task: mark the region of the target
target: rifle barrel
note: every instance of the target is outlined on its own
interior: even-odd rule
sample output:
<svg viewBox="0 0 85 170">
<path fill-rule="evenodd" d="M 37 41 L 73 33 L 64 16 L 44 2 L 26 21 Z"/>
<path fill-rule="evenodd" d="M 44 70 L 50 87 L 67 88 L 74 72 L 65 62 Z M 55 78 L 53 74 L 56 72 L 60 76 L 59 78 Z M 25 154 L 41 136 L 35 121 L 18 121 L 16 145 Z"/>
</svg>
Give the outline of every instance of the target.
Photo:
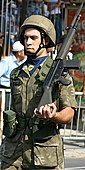
<svg viewBox="0 0 85 170">
<path fill-rule="evenodd" d="M 83 5 L 83 3 L 81 4 L 79 9 L 75 15 L 69 30 L 67 35 L 65 39 L 59 52 L 57 58 L 65 59 L 63 58 L 65 58 L 72 43 L 73 38 L 77 27 L 78 22 L 80 18 L 80 13 L 82 9 Z"/>
</svg>

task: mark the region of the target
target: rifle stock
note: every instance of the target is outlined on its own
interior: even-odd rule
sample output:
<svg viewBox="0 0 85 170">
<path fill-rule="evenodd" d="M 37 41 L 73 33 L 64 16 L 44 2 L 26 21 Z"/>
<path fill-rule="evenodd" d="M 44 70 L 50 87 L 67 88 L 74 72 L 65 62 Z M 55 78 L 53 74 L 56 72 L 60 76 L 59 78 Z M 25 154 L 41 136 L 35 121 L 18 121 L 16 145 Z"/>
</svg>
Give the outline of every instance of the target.
<svg viewBox="0 0 85 170">
<path fill-rule="evenodd" d="M 44 91 L 39 104 L 38 107 L 38 108 L 43 105 L 50 103 L 52 103 L 52 99 L 51 95 L 52 87 L 55 82 L 60 82 L 65 85 L 67 85 L 70 83 L 65 81 L 61 78 L 62 74 L 65 70 L 72 69 L 79 69 L 80 64 L 79 61 L 69 60 L 65 60 L 65 58 L 69 51 L 69 49 L 72 43 L 72 41 L 74 37 L 78 23 L 78 22 L 80 18 L 80 13 L 82 9 L 83 5 L 83 2 L 80 6 L 80 7 L 75 15 L 70 27 L 70 29 L 69 29 L 66 37 L 60 50 L 58 54 L 53 62 L 53 63 L 46 77 L 43 85 L 43 89 Z"/>
</svg>

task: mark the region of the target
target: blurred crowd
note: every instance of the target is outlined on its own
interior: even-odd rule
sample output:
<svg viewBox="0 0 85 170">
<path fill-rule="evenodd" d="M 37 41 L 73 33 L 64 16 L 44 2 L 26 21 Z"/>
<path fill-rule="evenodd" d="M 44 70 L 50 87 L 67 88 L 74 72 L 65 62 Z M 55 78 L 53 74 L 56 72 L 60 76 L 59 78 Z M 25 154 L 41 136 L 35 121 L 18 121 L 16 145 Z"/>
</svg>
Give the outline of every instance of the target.
<svg viewBox="0 0 85 170">
<path fill-rule="evenodd" d="M 1 4 L 0 6 L 1 10 L 0 18 L 3 23 L 3 25 L 1 21 L 0 46 L 0 65 L 3 61 L 3 58 L 7 58 L 7 57 L 11 60 L 10 54 L 13 53 L 13 46 L 16 41 L 19 41 L 19 36 L 18 38 L 19 33 L 19 29 L 22 17 L 21 19 L 21 15 L 22 12 L 21 7 L 22 9 L 21 3 L 17 3 L 17 0 L 8 0 L 8 5 L 6 0 L 5 0 L 3 10 Z M 25 4 L 25 14 L 24 18 L 25 18 L 33 14 L 35 15 L 36 14 L 43 15 L 50 19 L 53 23 L 55 25 L 56 33 L 56 44 L 60 46 L 63 42 L 63 38 L 62 38 L 64 34 L 65 24 L 65 12 L 66 4 L 70 4 L 74 1 L 72 0 L 64 0 L 66 1 L 58 0 L 30 0 L 28 1 L 23 1 Z M 13 56 L 14 54 L 16 58 L 16 56 L 14 53 Z M 3 16 L 1 15 L 4 14 Z M 0 83 L 1 85 L 1 81 Z"/>
<path fill-rule="evenodd" d="M 21 9 L 22 7 L 20 3 L 18 3 L 16 2 L 18 1 L 8 0 L 8 4 L 7 4 L 6 0 L 3 8 L 2 9 L 0 4 L 0 8 L 1 14 L 0 13 L 1 26 L 1 30 L 0 32 L 3 33 L 4 37 L 4 55 L 8 55 L 10 52 L 12 46 L 14 42 L 18 40 L 19 29 L 22 17 L 21 12 L 22 11 Z M 57 34 L 57 44 L 60 40 L 63 32 L 64 23 L 64 21 L 65 15 L 64 17 L 65 11 L 64 13 L 65 8 L 65 4 L 64 1 L 58 0 L 32 0 L 30 1 L 26 1 L 25 10 L 25 14 L 24 18 L 25 18 L 33 14 L 38 14 L 43 15 L 51 19 L 55 26 Z"/>
<path fill-rule="evenodd" d="M 1 18 L 3 22 L 3 26 L 1 22 L 0 44 L 0 88 L 10 88 L 10 74 L 12 70 L 13 69 L 23 63 L 26 59 L 26 57 L 24 53 L 24 49 L 22 44 L 20 43 L 18 35 L 19 34 L 20 14 L 20 5 L 14 1 L 10 0 L 8 4 L 7 3 L 5 0 L 4 8 L 2 9 L 4 13 L 3 18 Z M 56 43 L 60 43 L 59 42 L 62 36 L 63 26 L 64 12 L 63 14 L 62 9 L 64 9 L 64 2 L 63 2 L 60 0 L 38 0 L 32 0 L 30 1 L 26 1 L 26 16 L 24 17 L 27 17 L 33 14 L 37 14 L 43 15 L 47 17 L 54 23 L 56 30 L 57 35 L 56 39 L 57 39 Z"/>
</svg>

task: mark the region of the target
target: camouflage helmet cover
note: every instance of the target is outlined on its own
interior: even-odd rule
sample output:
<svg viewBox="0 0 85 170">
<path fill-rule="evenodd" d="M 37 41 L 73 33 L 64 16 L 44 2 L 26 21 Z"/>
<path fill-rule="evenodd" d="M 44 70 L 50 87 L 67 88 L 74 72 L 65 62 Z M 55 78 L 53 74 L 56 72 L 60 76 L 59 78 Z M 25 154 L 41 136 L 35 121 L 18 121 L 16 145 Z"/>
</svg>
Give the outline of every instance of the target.
<svg viewBox="0 0 85 170">
<path fill-rule="evenodd" d="M 22 25 L 20 29 L 20 41 L 23 45 L 24 41 L 23 43 L 23 38 L 24 32 L 26 28 L 37 28 L 44 31 L 47 36 L 49 37 L 50 41 L 50 47 L 55 46 L 56 37 L 56 33 L 53 23 L 46 17 L 39 15 L 32 15 L 26 19 Z"/>
</svg>

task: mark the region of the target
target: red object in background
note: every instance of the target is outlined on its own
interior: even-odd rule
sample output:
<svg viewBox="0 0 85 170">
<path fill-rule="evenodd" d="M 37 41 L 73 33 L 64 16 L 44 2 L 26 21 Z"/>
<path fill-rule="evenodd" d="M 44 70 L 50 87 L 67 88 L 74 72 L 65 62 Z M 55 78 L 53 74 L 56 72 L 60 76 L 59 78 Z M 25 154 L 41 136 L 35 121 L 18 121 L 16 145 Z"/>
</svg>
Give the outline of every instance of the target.
<svg viewBox="0 0 85 170">
<path fill-rule="evenodd" d="M 83 8 L 81 12 L 80 21 L 78 23 L 78 27 L 76 31 L 75 37 L 74 38 L 74 42 L 72 47 L 72 51 L 74 54 L 77 53 L 85 52 L 85 8 Z M 76 7 L 70 7 L 72 8 L 67 8 L 67 24 L 68 28 L 70 26 L 75 15 L 78 9 L 78 7 L 74 8 Z M 84 80 L 85 82 L 85 73 L 81 72 L 83 71 L 78 70 L 74 70 L 72 74 L 74 78 L 75 79 L 83 82 Z M 82 60 L 82 57 L 79 59 Z"/>
<path fill-rule="evenodd" d="M 74 42 L 72 49 L 73 52 L 78 52 L 85 51 L 85 8 L 83 8 L 81 12 L 80 22 L 79 20 L 77 30 L 76 32 Z M 72 8 L 67 8 L 68 12 L 67 10 L 67 26 L 69 27 L 70 26 L 75 15 L 78 9 L 79 8 L 74 8 L 70 7 Z"/>
<path fill-rule="evenodd" d="M 82 44 L 74 44 L 72 48 L 72 52 L 78 52 L 76 53 L 81 52 L 85 52 L 85 42 L 80 43 Z"/>
<path fill-rule="evenodd" d="M 78 80 L 84 81 L 85 79 L 85 73 L 82 73 L 82 72 L 78 70 L 74 70 L 73 74 L 72 74 L 74 78 L 76 78 Z"/>
</svg>

